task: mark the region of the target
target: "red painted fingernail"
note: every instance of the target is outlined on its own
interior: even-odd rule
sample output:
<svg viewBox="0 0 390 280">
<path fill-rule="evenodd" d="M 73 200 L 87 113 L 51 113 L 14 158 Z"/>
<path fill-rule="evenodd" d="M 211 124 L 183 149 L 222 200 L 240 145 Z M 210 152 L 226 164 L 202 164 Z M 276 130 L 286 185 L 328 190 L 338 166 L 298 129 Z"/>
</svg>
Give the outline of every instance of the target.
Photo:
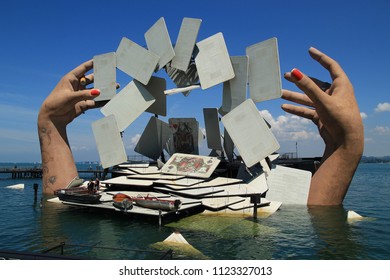
<svg viewBox="0 0 390 280">
<path fill-rule="evenodd" d="M 92 89 L 90 93 L 91 95 L 96 96 L 100 94 L 100 90 L 98 89 Z"/>
<path fill-rule="evenodd" d="M 291 73 L 299 82 L 303 77 L 303 75 L 298 69 L 294 68 L 291 72 Z"/>
</svg>

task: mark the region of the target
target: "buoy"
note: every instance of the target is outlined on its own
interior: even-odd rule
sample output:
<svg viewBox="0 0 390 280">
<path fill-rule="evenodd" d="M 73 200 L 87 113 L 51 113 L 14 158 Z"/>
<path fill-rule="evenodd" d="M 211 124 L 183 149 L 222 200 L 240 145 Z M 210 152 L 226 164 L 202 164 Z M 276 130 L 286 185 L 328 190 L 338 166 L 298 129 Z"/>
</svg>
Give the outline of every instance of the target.
<svg viewBox="0 0 390 280">
<path fill-rule="evenodd" d="M 6 187 L 6 188 L 11 189 L 24 189 L 24 184 L 14 184 L 16 185 L 11 185 Z"/>
<path fill-rule="evenodd" d="M 189 244 L 185 238 L 179 233 L 177 232 L 173 232 L 175 233 L 172 233 L 169 237 L 164 240 L 164 242 L 173 242 L 185 244 Z"/>
<path fill-rule="evenodd" d="M 196 259 L 207 259 L 209 258 L 195 248 L 190 244 L 187 241 L 179 232 L 174 232 L 163 241 L 152 244 L 151 247 L 158 250 L 167 250 L 169 249 L 174 251 L 177 256 L 180 256 L 185 258 Z"/>
<path fill-rule="evenodd" d="M 349 210 L 347 214 L 347 219 L 350 220 L 363 219 L 363 216 L 362 216 L 357 213 L 353 211 Z"/>
</svg>

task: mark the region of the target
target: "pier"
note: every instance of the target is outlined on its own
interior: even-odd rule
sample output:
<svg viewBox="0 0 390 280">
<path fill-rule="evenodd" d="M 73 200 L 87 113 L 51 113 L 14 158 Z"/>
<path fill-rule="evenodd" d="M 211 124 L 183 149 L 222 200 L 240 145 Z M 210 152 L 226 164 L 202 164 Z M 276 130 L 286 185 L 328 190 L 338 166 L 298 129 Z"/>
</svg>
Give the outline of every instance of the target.
<svg viewBox="0 0 390 280">
<path fill-rule="evenodd" d="M 12 179 L 33 178 L 42 178 L 42 169 L 40 168 L 1 168 L 0 170 L 0 174 L 10 174 L 10 175 Z M 86 170 L 78 170 L 78 173 L 88 173 L 93 174 L 94 179 L 95 178 L 100 178 L 98 179 L 104 178 L 107 174 L 111 172 L 112 171 L 101 169 L 88 169 Z"/>
</svg>

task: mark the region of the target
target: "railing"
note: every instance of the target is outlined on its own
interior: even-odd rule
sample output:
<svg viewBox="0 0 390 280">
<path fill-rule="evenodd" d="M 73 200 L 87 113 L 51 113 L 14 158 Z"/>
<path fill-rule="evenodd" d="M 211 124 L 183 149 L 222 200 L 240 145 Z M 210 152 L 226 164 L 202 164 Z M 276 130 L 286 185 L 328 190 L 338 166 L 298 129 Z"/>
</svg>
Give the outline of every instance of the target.
<svg viewBox="0 0 390 280">
<path fill-rule="evenodd" d="M 87 255 L 86 257 L 80 256 L 66 255 L 65 252 L 66 247 L 72 247 L 81 248 L 81 247 L 94 249 L 105 250 L 113 250 L 149 254 L 157 257 L 150 257 L 153 259 L 172 259 L 174 252 L 170 249 L 166 251 L 148 250 L 133 249 L 123 248 L 107 247 L 103 246 L 96 246 L 77 244 L 66 244 L 65 242 L 61 242 L 61 243 L 43 251 L 38 253 L 34 252 L 24 252 L 8 250 L 0 250 L 0 260 L 10 260 L 14 259 L 25 260 L 55 260 L 78 259 L 89 259 Z M 58 253 L 54 253 L 59 250 L 59 255 Z"/>
<path fill-rule="evenodd" d="M 1 168 L 0 170 L 0 174 L 10 174 L 12 179 L 29 178 L 42 178 L 42 169 L 40 168 Z M 111 172 L 110 170 L 96 169 L 90 169 L 86 170 L 78 170 L 78 173 L 89 173 L 93 174 L 94 177 L 99 178 L 103 178 L 106 174 Z"/>
<path fill-rule="evenodd" d="M 64 256 L 64 253 L 65 247 L 86 248 L 93 249 L 106 250 L 123 251 L 137 253 L 144 253 L 151 254 L 155 255 L 159 257 L 159 259 L 168 259 L 166 258 L 172 259 L 174 251 L 170 249 L 166 251 L 149 250 L 133 249 L 125 248 L 121 248 L 102 246 L 91 245 L 77 244 L 67 244 L 64 242 L 61 243 L 48 249 L 43 251 L 42 253 L 45 254 L 56 250 L 60 250 L 60 254 Z"/>
</svg>

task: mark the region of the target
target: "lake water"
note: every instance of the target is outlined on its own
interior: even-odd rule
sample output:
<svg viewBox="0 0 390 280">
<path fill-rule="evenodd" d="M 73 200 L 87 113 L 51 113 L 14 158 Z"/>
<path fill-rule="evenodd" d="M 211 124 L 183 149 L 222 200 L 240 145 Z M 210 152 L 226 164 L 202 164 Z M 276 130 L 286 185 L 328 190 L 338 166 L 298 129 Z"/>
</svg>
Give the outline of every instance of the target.
<svg viewBox="0 0 390 280">
<path fill-rule="evenodd" d="M 40 252 L 63 242 L 80 246 L 66 246 L 65 254 L 79 256 L 90 259 L 157 259 L 161 256 L 155 253 L 155 244 L 162 241 L 177 229 L 190 244 L 208 258 L 217 260 L 226 259 L 295 259 L 302 260 L 343 259 L 386 260 L 390 259 L 390 205 L 390 164 L 360 164 L 344 202 L 344 207 L 319 207 L 308 209 L 307 207 L 283 205 L 276 213 L 267 218 L 219 217 L 211 217 L 198 214 L 159 226 L 155 219 L 138 218 L 107 212 L 71 207 L 42 200 L 40 179 L 10 179 L 8 175 L 2 174 L 0 180 L 0 250 L 10 250 Z M 362 221 L 347 222 L 346 217 L 347 210 L 352 210 L 365 217 Z M 25 184 L 25 188 L 21 190 L 5 188 L 20 183 Z M 34 197 L 33 183 L 39 183 L 38 196 Z M 190 255 L 174 255 L 174 258 L 196 258 Z M 126 249 L 130 250 L 113 250 L 105 247 Z M 89 175 L 85 173 L 84 178 L 89 179 Z M 87 245 L 95 247 L 85 247 L 80 245 Z"/>
</svg>

